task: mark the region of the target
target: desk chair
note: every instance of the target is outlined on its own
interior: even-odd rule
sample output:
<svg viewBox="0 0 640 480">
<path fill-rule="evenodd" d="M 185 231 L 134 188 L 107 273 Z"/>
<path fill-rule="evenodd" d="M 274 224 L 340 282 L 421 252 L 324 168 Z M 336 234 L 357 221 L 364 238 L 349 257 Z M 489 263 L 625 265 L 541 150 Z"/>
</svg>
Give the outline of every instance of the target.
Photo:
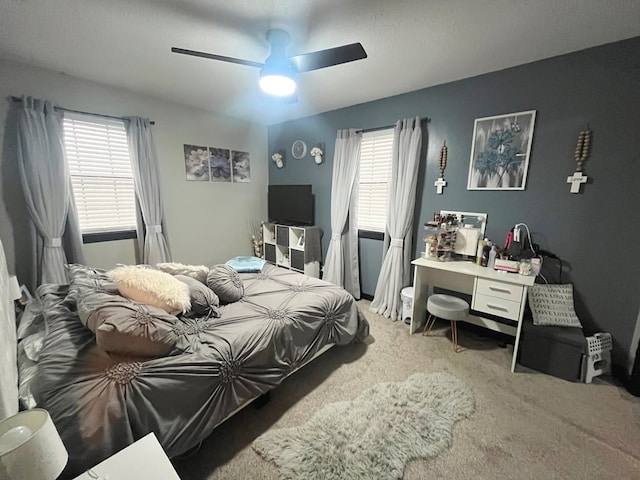
<svg viewBox="0 0 640 480">
<path fill-rule="evenodd" d="M 423 334 L 428 336 L 432 327 L 437 317 L 446 320 L 450 320 L 451 324 L 453 349 L 456 354 L 458 350 L 457 339 L 457 321 L 464 320 L 468 316 L 469 308 L 469 304 L 464 300 L 454 296 L 442 294 L 436 294 L 429 296 L 427 302 L 427 310 L 429 314 Z"/>
</svg>

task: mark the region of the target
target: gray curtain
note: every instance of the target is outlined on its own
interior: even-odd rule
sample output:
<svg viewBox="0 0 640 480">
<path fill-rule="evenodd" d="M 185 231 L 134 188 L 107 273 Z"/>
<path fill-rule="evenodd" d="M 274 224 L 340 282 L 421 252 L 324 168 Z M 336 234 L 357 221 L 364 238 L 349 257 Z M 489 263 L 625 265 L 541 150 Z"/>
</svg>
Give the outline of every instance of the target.
<svg viewBox="0 0 640 480">
<path fill-rule="evenodd" d="M 171 261 L 171 255 L 167 239 L 166 228 L 162 200 L 160 191 L 159 172 L 156 152 L 149 120 L 137 117 L 130 117 L 127 126 L 127 130 L 137 202 L 143 221 L 143 225 L 138 224 L 138 232 L 139 252 L 142 256 L 141 261 L 146 264 L 154 265 L 158 263 Z"/>
<path fill-rule="evenodd" d="M 17 127 L 17 156 L 22 186 L 26 204 L 35 233 L 35 249 L 36 281 L 37 285 L 45 283 L 67 283 L 65 265 L 69 259 L 75 262 L 84 263 L 79 225 L 73 202 L 72 189 L 64 152 L 62 115 L 51 102 L 26 97 L 22 99 L 22 107 L 18 110 Z"/>
<path fill-rule="evenodd" d="M 402 303 L 400 297 L 401 289 L 410 284 L 410 263 L 412 250 L 411 239 L 417 184 L 417 180 L 422 139 L 420 117 L 399 120 L 395 126 L 392 156 L 392 169 L 389 190 L 384 250 L 384 257 L 373 300 L 370 307 L 371 310 L 393 320 L 401 318 Z"/>
<path fill-rule="evenodd" d="M 355 220 L 355 212 L 351 209 L 357 205 L 354 195 L 354 187 L 356 183 L 362 137 L 362 132 L 354 129 L 338 131 L 335 145 L 333 167 L 331 193 L 331 240 L 328 248 L 323 275 L 323 279 L 346 289 L 356 298 L 360 298 L 359 275 L 357 265 L 358 260 L 357 241 L 357 230 Z"/>
</svg>

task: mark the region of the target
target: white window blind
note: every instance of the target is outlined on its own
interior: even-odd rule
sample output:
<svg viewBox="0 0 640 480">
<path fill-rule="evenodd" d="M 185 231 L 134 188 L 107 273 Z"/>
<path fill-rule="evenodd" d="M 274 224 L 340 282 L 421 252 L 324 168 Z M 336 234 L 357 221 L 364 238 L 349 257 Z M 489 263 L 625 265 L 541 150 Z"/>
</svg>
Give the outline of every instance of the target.
<svg viewBox="0 0 640 480">
<path fill-rule="evenodd" d="M 358 229 L 379 232 L 384 232 L 385 228 L 388 191 L 388 186 L 391 176 L 391 164 L 394 132 L 394 128 L 363 133 L 360 156 L 359 173 Z"/>
<path fill-rule="evenodd" d="M 124 121 L 65 112 L 64 125 L 64 139 L 67 160 L 82 233 L 111 232 L 136 229 L 136 221 L 134 183 Z"/>
</svg>

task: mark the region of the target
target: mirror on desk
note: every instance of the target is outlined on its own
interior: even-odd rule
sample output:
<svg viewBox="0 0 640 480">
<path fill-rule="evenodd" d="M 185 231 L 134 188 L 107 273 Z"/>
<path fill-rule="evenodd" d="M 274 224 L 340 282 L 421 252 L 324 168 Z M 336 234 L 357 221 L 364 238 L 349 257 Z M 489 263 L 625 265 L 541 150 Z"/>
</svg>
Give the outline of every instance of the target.
<svg viewBox="0 0 640 480">
<path fill-rule="evenodd" d="M 442 259 L 450 259 L 451 254 L 461 255 L 465 257 L 475 257 L 477 252 L 478 240 L 484 238 L 487 220 L 487 213 L 468 212 L 447 210 L 441 210 L 439 215 L 435 215 L 434 221 L 428 222 L 425 226 L 425 230 L 433 229 L 425 240 L 427 244 L 425 255 L 435 257 Z M 452 226 L 448 229 L 454 231 L 455 235 L 447 235 L 453 241 L 448 244 L 444 244 L 442 240 L 445 236 L 442 230 L 442 223 Z M 433 237 L 437 240 L 433 243 Z"/>
</svg>

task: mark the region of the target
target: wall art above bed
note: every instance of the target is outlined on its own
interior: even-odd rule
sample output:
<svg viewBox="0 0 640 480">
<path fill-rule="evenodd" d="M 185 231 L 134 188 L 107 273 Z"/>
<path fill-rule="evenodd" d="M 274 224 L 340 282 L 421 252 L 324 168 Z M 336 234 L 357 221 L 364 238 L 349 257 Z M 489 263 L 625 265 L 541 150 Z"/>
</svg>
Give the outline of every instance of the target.
<svg viewBox="0 0 640 480">
<path fill-rule="evenodd" d="M 186 172 L 186 180 L 191 181 L 247 183 L 251 182 L 250 167 L 250 156 L 248 152 L 237 151 L 223 148 L 200 146 L 184 144 L 184 157 Z"/>
</svg>

